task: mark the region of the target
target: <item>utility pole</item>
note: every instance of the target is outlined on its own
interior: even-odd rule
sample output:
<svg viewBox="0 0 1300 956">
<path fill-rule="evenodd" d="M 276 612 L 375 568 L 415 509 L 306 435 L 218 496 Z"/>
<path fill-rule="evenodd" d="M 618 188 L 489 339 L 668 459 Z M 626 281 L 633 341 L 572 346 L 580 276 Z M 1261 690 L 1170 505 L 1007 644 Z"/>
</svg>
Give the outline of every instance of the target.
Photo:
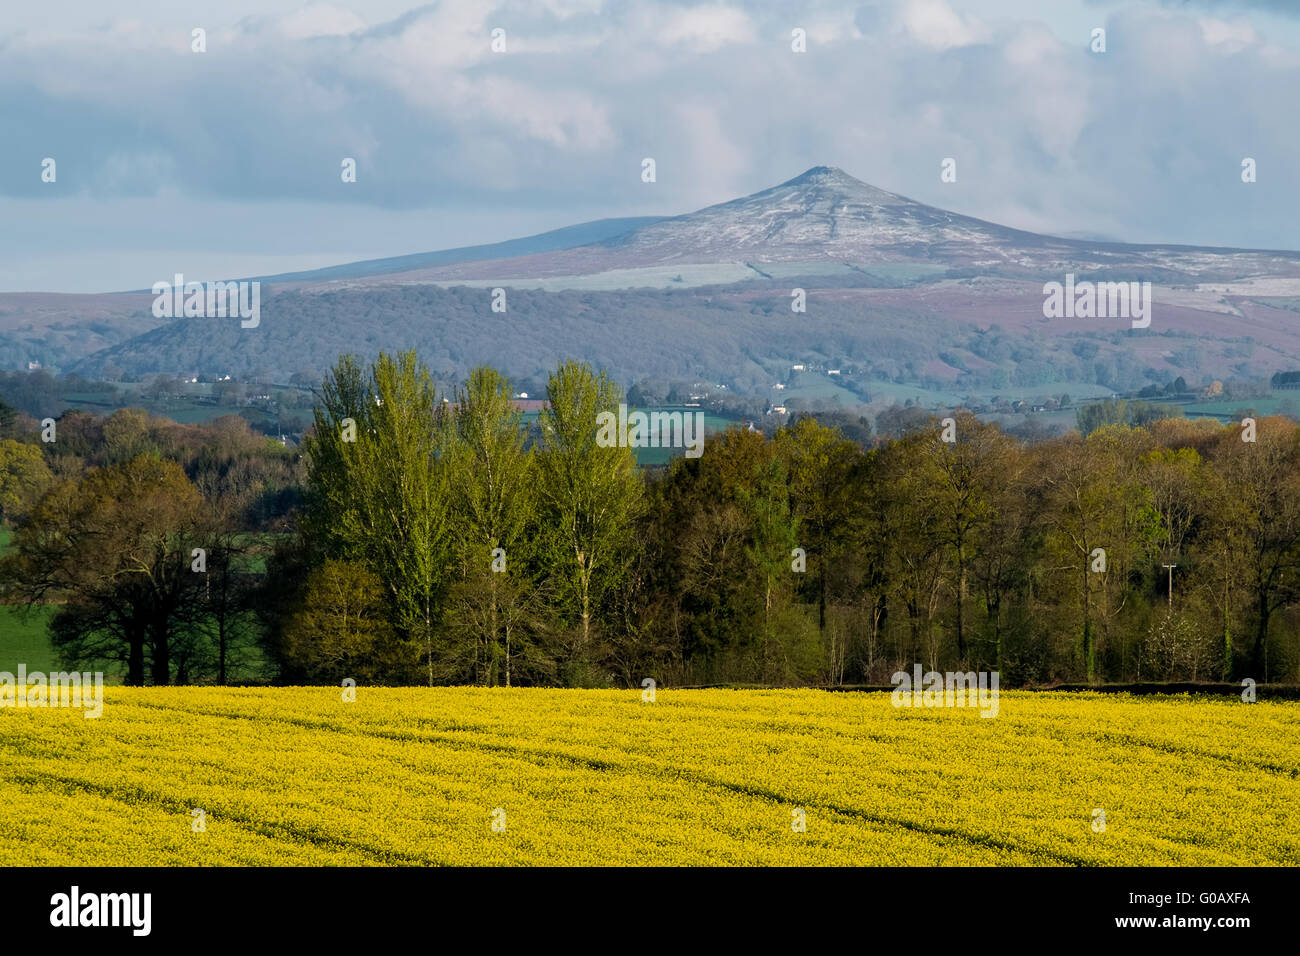
<svg viewBox="0 0 1300 956">
<path fill-rule="evenodd" d="M 1168 601 L 1170 612 L 1172 609 L 1172 570 L 1178 566 L 1175 564 L 1166 564 L 1161 566 L 1169 570 L 1169 594 Z"/>
</svg>

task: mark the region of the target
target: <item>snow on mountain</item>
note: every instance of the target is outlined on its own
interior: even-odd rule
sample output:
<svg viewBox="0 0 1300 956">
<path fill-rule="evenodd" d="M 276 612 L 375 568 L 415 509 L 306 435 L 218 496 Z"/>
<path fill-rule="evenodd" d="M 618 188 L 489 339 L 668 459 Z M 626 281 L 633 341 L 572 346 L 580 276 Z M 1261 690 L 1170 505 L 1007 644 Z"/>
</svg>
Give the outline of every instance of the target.
<svg viewBox="0 0 1300 956">
<path fill-rule="evenodd" d="M 1223 279 L 1254 275 L 1300 276 L 1300 253 L 1107 243 L 1038 235 L 940 209 L 867 184 L 834 167 L 817 166 L 788 181 L 755 194 L 679 216 L 662 219 L 586 245 L 508 258 L 452 263 L 339 283 L 346 286 L 389 284 L 545 280 L 548 288 L 564 287 L 563 278 L 607 274 L 626 286 L 662 285 L 665 267 L 711 264 L 749 265 L 756 277 L 765 263 L 838 263 L 850 266 L 897 263 L 913 263 L 1028 278 L 1040 275 L 1058 279 L 1066 272 L 1114 272 L 1148 276 Z"/>
</svg>

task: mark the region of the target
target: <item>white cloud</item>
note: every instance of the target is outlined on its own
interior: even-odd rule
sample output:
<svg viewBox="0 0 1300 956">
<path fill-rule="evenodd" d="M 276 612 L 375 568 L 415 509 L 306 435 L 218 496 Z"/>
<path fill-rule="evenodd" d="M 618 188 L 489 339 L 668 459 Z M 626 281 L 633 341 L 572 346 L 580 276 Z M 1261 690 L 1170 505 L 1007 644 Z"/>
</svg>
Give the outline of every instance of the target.
<svg viewBox="0 0 1300 956">
<path fill-rule="evenodd" d="M 367 22 L 350 10 L 327 4 L 310 4 L 302 8 L 274 19 L 274 25 L 284 37 L 293 40 L 332 36 L 343 36 L 363 30 Z"/>
<path fill-rule="evenodd" d="M 684 159 L 688 166 L 664 171 L 669 175 L 681 177 L 683 169 L 689 169 L 689 179 L 683 193 L 691 204 L 702 206 L 734 198 L 741 193 L 749 165 L 747 151 L 732 138 L 721 122 L 718 107 L 697 100 L 676 105 L 674 115 L 685 139 Z"/>
<path fill-rule="evenodd" d="M 1236 53 L 1259 42 L 1259 36 L 1251 24 L 1245 18 L 1230 21 L 1209 17 L 1202 17 L 1198 21 L 1205 43 L 1226 53 Z"/>
<path fill-rule="evenodd" d="M 661 44 L 682 48 L 695 53 L 709 53 L 731 44 L 752 43 L 756 37 L 754 25 L 743 10 L 723 5 L 712 5 L 703 7 L 687 8 L 661 7 L 648 13 L 649 17 L 661 23 L 654 34 Z"/>
<path fill-rule="evenodd" d="M 986 42 L 989 37 L 989 30 L 976 19 L 960 17 L 945 0 L 905 0 L 899 15 L 900 21 L 908 33 L 921 44 L 940 50 Z"/>
</svg>

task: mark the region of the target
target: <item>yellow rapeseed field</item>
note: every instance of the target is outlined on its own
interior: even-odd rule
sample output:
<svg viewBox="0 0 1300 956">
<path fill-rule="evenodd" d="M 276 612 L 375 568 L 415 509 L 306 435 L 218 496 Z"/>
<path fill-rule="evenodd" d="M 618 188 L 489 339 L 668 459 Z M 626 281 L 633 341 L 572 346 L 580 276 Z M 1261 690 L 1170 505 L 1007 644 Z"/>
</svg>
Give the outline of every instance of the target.
<svg viewBox="0 0 1300 956">
<path fill-rule="evenodd" d="M 524 689 L 360 689 L 349 704 L 338 688 L 108 688 L 100 719 L 67 709 L 0 709 L 0 865 L 642 864 L 915 865 L 952 864 L 1294 864 L 1300 861 L 1300 704 L 1177 697 L 1003 693 L 997 718 L 985 719 L 974 709 L 897 709 L 888 694 L 660 689 L 651 704 L 639 692 Z"/>
</svg>

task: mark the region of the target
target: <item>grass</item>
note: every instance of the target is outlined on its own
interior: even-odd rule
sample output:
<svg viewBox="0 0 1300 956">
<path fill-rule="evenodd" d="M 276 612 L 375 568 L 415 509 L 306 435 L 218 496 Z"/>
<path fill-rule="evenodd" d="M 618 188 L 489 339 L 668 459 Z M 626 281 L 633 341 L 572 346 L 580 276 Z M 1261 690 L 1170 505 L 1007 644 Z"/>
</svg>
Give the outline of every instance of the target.
<svg viewBox="0 0 1300 956">
<path fill-rule="evenodd" d="M 66 708 L 0 711 L 0 865 L 476 864 L 1089 865 L 1260 865 L 1300 863 L 1300 704 L 1170 696 L 1003 693 L 995 719 L 968 708 L 895 709 L 887 693 L 661 689 L 651 704 L 636 691 L 451 688 L 362 689 L 347 703 L 337 688 L 109 688 L 98 720 Z M 206 828 L 195 832 L 193 810 L 202 809 Z M 1093 831 L 1099 809 L 1105 813 L 1105 831 Z M 794 832 L 798 810 L 807 832 Z"/>
<path fill-rule="evenodd" d="M 1213 416 L 1225 420 L 1239 420 L 1242 412 L 1253 409 L 1258 416 L 1282 415 L 1294 418 L 1300 417 L 1300 391 L 1274 390 L 1266 397 L 1237 399 L 1231 400 L 1204 401 L 1186 404 L 1183 409 L 1187 415 Z"/>
<path fill-rule="evenodd" d="M 37 671 L 47 673 L 60 669 L 50 641 L 48 623 L 58 609 L 52 605 L 36 606 L 25 617 L 19 607 L 0 605 L 0 672 L 16 673 L 19 664 L 25 664 L 29 672 Z M 239 537 L 239 543 L 256 551 L 241 558 L 245 570 L 255 574 L 265 574 L 267 552 L 283 534 L 258 532 L 249 532 Z M 254 677 L 264 670 L 264 655 L 258 647 L 252 647 L 240 652 L 245 660 L 232 670 L 232 678 Z M 8 549 L 12 536 L 12 529 L 0 527 L 0 556 Z M 121 683 L 121 675 L 109 674 L 105 679 L 111 684 Z"/>
<path fill-rule="evenodd" d="M 640 288 L 682 288 L 715 285 L 727 285 L 759 278 L 759 273 L 740 263 L 720 263 L 716 264 L 684 264 L 625 269 L 615 269 L 592 274 L 538 278 L 457 279 L 433 283 L 448 288 L 462 286 L 474 288 L 515 288 L 548 291 L 576 290 L 605 291 Z"/>
<path fill-rule="evenodd" d="M 47 624 L 56 609 L 48 606 L 34 608 L 25 618 L 18 607 L 0 605 L 0 672 L 16 673 L 19 664 L 25 664 L 28 670 L 46 673 L 55 668 L 55 659 L 48 635 Z M 0 527 L 0 556 L 6 551 L 12 538 L 12 529 Z"/>
<path fill-rule="evenodd" d="M 659 412 L 680 413 L 684 415 L 704 412 L 704 437 L 706 441 L 714 439 L 731 427 L 744 427 L 744 421 L 732 418 L 723 417 L 705 409 L 680 405 L 666 405 L 662 406 L 649 406 L 633 409 L 648 413 Z M 633 450 L 637 464 L 641 466 L 666 464 L 676 457 L 682 457 L 686 451 L 683 447 L 638 447 Z M 539 416 L 538 412 L 528 412 L 521 415 L 521 419 L 525 425 L 530 426 L 536 422 Z M 663 436 L 661 440 L 667 441 L 670 436 Z"/>
<path fill-rule="evenodd" d="M 56 609 L 50 606 L 35 607 L 24 618 L 19 608 L 8 606 L 0 606 L 0 672 L 16 673 L 20 664 L 25 664 L 28 671 L 48 672 L 57 668 L 47 629 L 48 621 Z"/>
</svg>

